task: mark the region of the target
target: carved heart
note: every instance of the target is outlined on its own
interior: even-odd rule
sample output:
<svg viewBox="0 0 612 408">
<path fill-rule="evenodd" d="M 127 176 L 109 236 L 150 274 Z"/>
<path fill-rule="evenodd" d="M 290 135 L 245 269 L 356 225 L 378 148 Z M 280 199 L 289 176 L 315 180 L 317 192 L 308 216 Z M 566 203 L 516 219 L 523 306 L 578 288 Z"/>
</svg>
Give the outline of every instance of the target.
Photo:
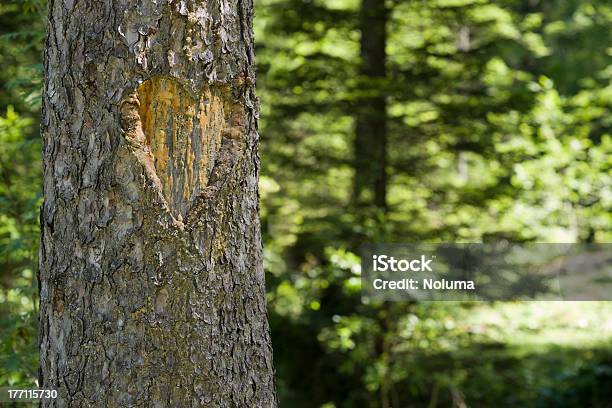
<svg viewBox="0 0 612 408">
<path fill-rule="evenodd" d="M 213 89 L 206 89 L 198 98 L 194 96 L 173 78 L 155 77 L 142 83 L 137 90 L 137 96 L 140 103 L 138 109 L 143 131 L 154 158 L 154 164 L 157 175 L 161 183 L 164 197 L 175 216 L 185 216 L 193 200 L 207 184 L 217 154 L 221 144 L 222 133 L 226 125 L 223 100 Z"/>
</svg>

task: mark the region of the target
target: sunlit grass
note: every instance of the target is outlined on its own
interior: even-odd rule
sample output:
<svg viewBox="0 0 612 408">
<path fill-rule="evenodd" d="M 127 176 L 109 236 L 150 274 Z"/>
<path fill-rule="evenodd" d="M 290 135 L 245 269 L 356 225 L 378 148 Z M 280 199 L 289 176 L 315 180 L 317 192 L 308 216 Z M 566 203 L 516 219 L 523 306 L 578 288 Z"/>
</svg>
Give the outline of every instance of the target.
<svg viewBox="0 0 612 408">
<path fill-rule="evenodd" d="M 465 322 L 469 328 L 490 338 L 513 347 L 530 348 L 551 347 L 568 347 L 586 349 L 612 345 L 612 302 L 585 302 L 549 301 L 547 302 L 503 302 L 483 305 L 475 308 L 466 313 Z"/>
</svg>

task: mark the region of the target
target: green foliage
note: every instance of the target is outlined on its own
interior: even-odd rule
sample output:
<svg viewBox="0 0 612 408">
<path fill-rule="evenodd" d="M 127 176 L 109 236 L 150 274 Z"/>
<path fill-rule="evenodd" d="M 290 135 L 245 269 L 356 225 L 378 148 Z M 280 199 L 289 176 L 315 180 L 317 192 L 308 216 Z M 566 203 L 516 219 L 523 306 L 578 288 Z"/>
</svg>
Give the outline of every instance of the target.
<svg viewBox="0 0 612 408">
<path fill-rule="evenodd" d="M 40 107 L 40 101 L 42 85 L 42 54 L 45 33 L 44 26 L 44 18 L 46 6 L 46 1 L 40 0 L 11 0 L 0 3 L 0 63 L 3 68 L 0 72 L 0 107 L 4 110 L 9 105 L 14 105 L 18 111 L 33 113 Z"/>
<path fill-rule="evenodd" d="M 580 329 L 595 337 L 596 327 L 577 329 L 565 318 L 535 323 L 523 311 L 541 309 L 547 316 L 558 316 L 563 304 L 474 305 L 453 303 L 415 304 L 361 304 L 357 251 L 362 242 L 478 241 L 609 242 L 611 237 L 610 119 L 610 27 L 612 23 L 610 2 L 590 0 L 574 1 L 484 0 L 386 1 L 391 13 L 387 31 L 387 79 L 359 77 L 359 0 L 259 0 L 256 21 L 259 93 L 262 100 L 262 211 L 271 316 L 281 402 L 294 407 L 405 406 L 494 406 L 581 406 L 602 404 L 610 398 L 610 328 L 603 332 L 597 345 L 573 333 Z M 353 147 L 357 100 L 372 92 L 382 92 L 387 96 L 389 208 L 386 212 L 356 207 L 352 201 Z M 611 305 L 605 302 L 596 318 L 607 323 Z M 495 325 L 483 325 L 488 308 L 497 320 Z M 544 339 L 537 347 L 527 343 L 529 333 Z M 571 305 L 585 315 L 592 312 L 589 305 Z"/>
<path fill-rule="evenodd" d="M 44 28 L 43 16 L 46 2 L 39 0 L 7 1 L 0 3 L 0 104 L 0 385 L 31 387 L 38 379 L 38 349 L 37 328 L 38 324 L 37 261 L 39 238 L 39 207 L 41 203 L 41 146 L 38 131 L 38 110 L 40 106 Z"/>
<path fill-rule="evenodd" d="M 37 376 L 37 318 L 38 304 L 36 279 L 38 242 L 39 238 L 38 209 L 41 202 L 40 185 L 40 144 L 38 139 L 26 139 L 32 128 L 33 120 L 19 116 L 10 106 L 4 117 L 0 117 L 0 324 L 0 368 L 0 383 L 14 385 L 31 385 Z"/>
</svg>

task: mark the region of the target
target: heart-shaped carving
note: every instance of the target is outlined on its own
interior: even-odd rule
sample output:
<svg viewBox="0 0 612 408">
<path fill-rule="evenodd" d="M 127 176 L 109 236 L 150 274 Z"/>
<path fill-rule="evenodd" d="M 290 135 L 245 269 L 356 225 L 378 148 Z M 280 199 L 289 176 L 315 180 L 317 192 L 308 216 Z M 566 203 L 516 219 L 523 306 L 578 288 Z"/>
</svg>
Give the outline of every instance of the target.
<svg viewBox="0 0 612 408">
<path fill-rule="evenodd" d="M 154 159 L 154 166 L 162 188 L 163 194 L 171 210 L 175 216 L 185 217 L 193 200 L 207 184 L 217 154 L 221 144 L 222 133 L 226 125 L 223 100 L 218 92 L 211 88 L 206 89 L 197 97 L 193 95 L 174 79 L 162 77 L 154 77 L 142 83 L 137 90 L 139 105 L 138 109 L 143 132 Z"/>
</svg>

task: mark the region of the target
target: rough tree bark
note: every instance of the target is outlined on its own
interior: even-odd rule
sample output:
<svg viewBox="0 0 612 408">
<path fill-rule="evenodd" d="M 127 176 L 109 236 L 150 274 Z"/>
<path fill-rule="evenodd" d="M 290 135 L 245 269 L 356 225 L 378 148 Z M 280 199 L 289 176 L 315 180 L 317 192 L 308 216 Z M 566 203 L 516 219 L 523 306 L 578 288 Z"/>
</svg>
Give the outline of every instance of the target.
<svg viewBox="0 0 612 408">
<path fill-rule="evenodd" d="M 362 0 L 360 14 L 361 48 L 361 62 L 360 71 L 363 81 L 361 89 L 363 96 L 357 101 L 356 118 L 356 127 L 354 151 L 355 157 L 355 172 L 353 190 L 354 201 L 361 206 L 371 206 L 382 209 L 386 209 L 387 177 L 387 140 L 386 117 L 386 103 L 383 83 L 386 77 L 386 26 L 388 18 L 388 11 L 383 0 Z"/>
<path fill-rule="evenodd" d="M 40 387 L 58 389 L 60 397 L 44 406 L 276 407 L 269 328 L 267 322 L 258 207 L 257 103 L 254 94 L 254 65 L 251 0 L 51 0 L 49 4 L 42 128 L 44 143 L 44 203 L 41 211 L 42 237 L 40 262 Z"/>
</svg>

